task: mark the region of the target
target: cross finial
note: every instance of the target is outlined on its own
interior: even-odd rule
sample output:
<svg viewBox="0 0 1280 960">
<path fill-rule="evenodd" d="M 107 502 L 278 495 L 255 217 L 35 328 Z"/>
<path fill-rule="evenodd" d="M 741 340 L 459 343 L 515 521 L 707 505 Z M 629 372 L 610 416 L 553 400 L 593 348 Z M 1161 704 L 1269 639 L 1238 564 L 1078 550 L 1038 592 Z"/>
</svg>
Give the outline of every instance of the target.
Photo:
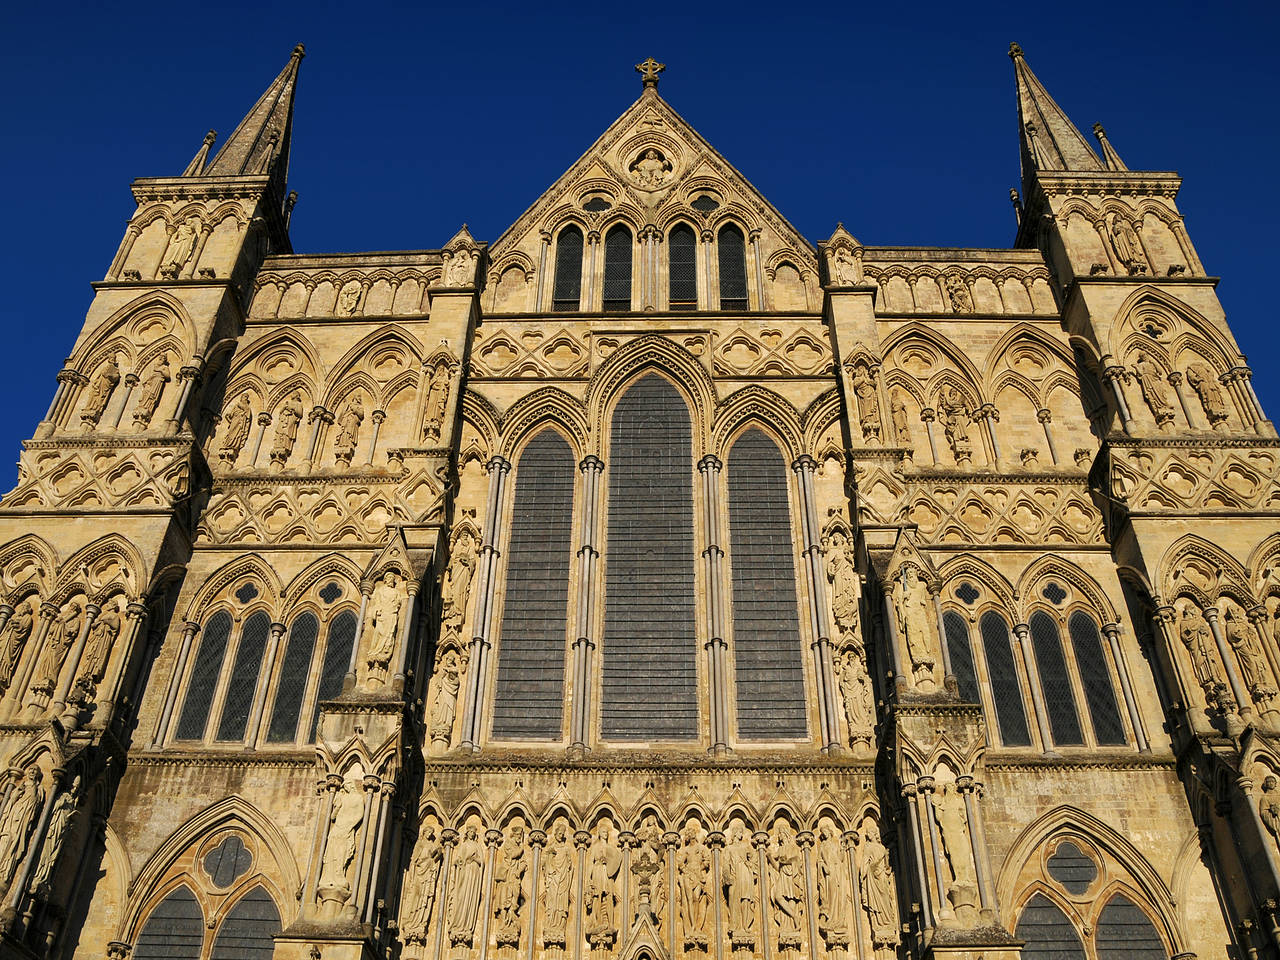
<svg viewBox="0 0 1280 960">
<path fill-rule="evenodd" d="M 635 70 L 641 74 L 643 86 L 647 88 L 657 88 L 660 73 L 666 69 L 666 65 L 658 62 L 653 57 L 648 57 L 645 61 L 635 66 Z"/>
</svg>

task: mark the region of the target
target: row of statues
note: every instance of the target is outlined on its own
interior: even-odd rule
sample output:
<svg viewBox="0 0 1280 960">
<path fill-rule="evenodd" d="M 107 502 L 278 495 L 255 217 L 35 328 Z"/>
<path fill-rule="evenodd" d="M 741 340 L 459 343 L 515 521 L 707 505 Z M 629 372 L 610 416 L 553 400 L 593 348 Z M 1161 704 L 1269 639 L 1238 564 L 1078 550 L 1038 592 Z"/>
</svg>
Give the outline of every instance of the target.
<svg viewBox="0 0 1280 960">
<path fill-rule="evenodd" d="M 45 633 L 41 650 L 36 652 L 26 691 L 30 710 L 37 716 L 48 705 L 74 646 L 85 628 L 88 614 L 81 600 L 72 598 L 56 616 Z M 109 660 L 122 627 L 122 613 L 117 603 L 113 601 L 102 608 L 89 624 L 82 653 L 75 667 L 76 672 L 69 696 L 72 701 L 87 705 L 96 695 L 98 685 L 105 675 Z M 32 634 L 40 609 L 39 597 L 33 594 L 18 604 L 0 632 L 0 693 L 7 692 L 14 683 L 19 663 Z"/>
<path fill-rule="evenodd" d="M 1193 601 L 1185 600 L 1177 624 L 1177 634 L 1191 661 L 1193 678 L 1203 692 L 1206 703 L 1232 714 L 1240 705 L 1235 703 L 1223 669 L 1212 627 L 1202 610 Z M 1228 603 L 1220 621 L 1220 628 L 1228 648 L 1233 652 L 1237 674 L 1250 697 L 1265 711 L 1277 694 L 1277 684 L 1263 651 L 1255 628 L 1233 604 Z M 1280 614 L 1272 620 L 1272 632 L 1275 644 L 1280 645 Z"/>
<path fill-rule="evenodd" d="M 1143 400 L 1161 430 L 1171 430 L 1176 412 L 1167 385 L 1180 383 L 1183 375 L 1176 372 L 1166 374 L 1146 351 L 1137 351 L 1131 373 L 1127 371 L 1123 374 L 1125 379 L 1136 379 Z M 1219 378 L 1206 362 L 1198 360 L 1187 365 L 1184 378 L 1194 392 L 1211 427 L 1218 429 L 1225 427 L 1230 413 Z"/>
<path fill-rule="evenodd" d="M 111 354 L 89 381 L 80 416 L 82 428 L 85 432 L 92 432 L 100 428 L 103 415 L 122 378 L 120 354 Z M 146 376 L 137 381 L 138 387 L 132 415 L 133 427 L 136 432 L 145 431 L 150 425 L 166 387 L 173 379 L 169 355 L 163 353 L 155 362 Z"/>
<path fill-rule="evenodd" d="M 0 893 L 11 892 L 12 885 L 20 879 L 19 872 L 34 846 L 39 846 L 26 888 L 41 898 L 47 898 L 57 861 L 78 809 L 81 777 L 75 776 L 68 787 L 59 791 L 56 781 L 52 784 L 56 794 L 53 800 L 43 838 L 35 833 L 47 796 L 44 786 L 45 776 L 38 765 L 30 763 L 10 787 L 7 798 L 0 810 Z"/>
<path fill-rule="evenodd" d="M 723 833 L 709 833 L 700 821 L 691 817 L 679 832 L 666 830 L 651 813 L 631 831 L 620 831 L 604 816 L 588 831 L 574 831 L 565 817 L 557 818 L 545 833 L 530 830 L 517 818 L 504 831 L 486 830 L 475 816 L 457 832 L 443 830 L 431 815 L 421 825 L 400 899 L 400 931 L 405 944 L 430 945 L 436 935 L 453 947 L 473 947 L 487 909 L 496 946 L 527 947 L 530 941 L 547 951 L 565 952 L 575 929 L 595 955 L 609 955 L 643 923 L 664 941 L 673 935 L 685 952 L 706 952 L 715 942 L 715 900 L 719 899 L 724 935 L 734 948 L 755 951 L 765 937 L 779 952 L 800 951 L 807 936 L 808 910 L 815 910 L 819 934 L 829 949 L 847 949 L 861 928 L 877 953 L 893 950 L 899 941 L 897 900 L 890 857 L 874 817 L 867 815 L 859 831 L 842 832 L 830 817 L 822 817 L 814 833 L 799 833 L 787 818 L 779 815 L 768 830 L 753 831 L 745 821 L 735 818 Z M 486 844 L 494 848 L 491 889 L 485 887 Z"/>
</svg>

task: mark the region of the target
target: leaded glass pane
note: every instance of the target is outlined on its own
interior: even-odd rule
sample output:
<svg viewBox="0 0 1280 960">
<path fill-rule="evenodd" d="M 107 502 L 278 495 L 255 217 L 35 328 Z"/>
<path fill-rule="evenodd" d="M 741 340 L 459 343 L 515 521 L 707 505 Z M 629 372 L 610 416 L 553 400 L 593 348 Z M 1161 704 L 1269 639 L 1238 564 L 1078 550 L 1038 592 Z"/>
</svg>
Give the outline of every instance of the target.
<svg viewBox="0 0 1280 960">
<path fill-rule="evenodd" d="M 632 262 L 633 245 L 631 232 L 624 226 L 615 226 L 605 237 L 605 257 L 603 287 L 603 308 L 605 312 L 623 312 L 631 309 Z"/>
<path fill-rule="evenodd" d="M 226 742 L 244 740 L 271 624 L 271 619 L 265 612 L 259 611 L 248 618 L 241 632 L 240 640 L 228 686 L 217 731 L 216 740 Z"/>
<path fill-rule="evenodd" d="M 275 944 L 275 936 L 281 929 L 279 912 L 270 896 L 263 887 L 257 886 L 244 895 L 227 915 L 214 942 L 210 960 L 272 960 Z"/>
<path fill-rule="evenodd" d="M 697 287 L 696 238 L 693 230 L 687 224 L 681 224 L 673 228 L 668 238 L 669 294 L 669 305 L 671 310 L 691 310 L 697 308 Z"/>
<path fill-rule="evenodd" d="M 558 739 L 562 733 L 568 590 L 572 541 L 572 514 L 575 473 L 574 456 L 567 442 L 555 431 L 547 428 L 526 445 L 517 464 L 506 577 L 506 588 L 500 637 L 492 731 L 495 738 Z"/>
<path fill-rule="evenodd" d="M 953 611 L 947 611 L 943 617 L 944 628 L 952 670 L 956 678 L 961 699 L 969 703 L 981 703 L 979 688 L 970 640 L 968 625 L 964 617 Z"/>
<path fill-rule="evenodd" d="M 747 310 L 748 300 L 745 249 L 745 239 L 741 230 L 733 225 L 727 225 L 720 231 L 718 239 L 718 256 L 720 291 L 720 310 Z"/>
<path fill-rule="evenodd" d="M 604 553 L 606 577 L 601 720 L 603 737 L 617 740 L 677 740 L 697 738 L 698 728 L 694 580 L 692 436 L 688 408 L 676 389 L 662 377 L 652 373 L 639 379 L 619 400 L 612 420 L 608 488 L 608 536 Z"/>
<path fill-rule="evenodd" d="M 570 312 L 579 310 L 581 295 L 581 275 L 583 255 L 583 235 L 580 229 L 575 226 L 569 226 L 560 232 L 556 244 L 555 267 L 553 286 L 553 310 L 559 312 Z"/>
<path fill-rule="evenodd" d="M 1097 624 L 1087 614 L 1078 611 L 1069 619 L 1069 632 L 1076 661 L 1079 670 L 1096 739 L 1099 745 L 1124 745 L 1127 741 L 1123 724 Z"/>
<path fill-rule="evenodd" d="M 139 933 L 131 954 L 132 960 L 200 960 L 204 937 L 204 925 L 202 913 L 193 893 L 187 887 L 180 887 L 167 895 L 154 909 Z"/>
<path fill-rule="evenodd" d="M 231 633 L 232 619 L 228 613 L 220 611 L 212 616 L 202 632 L 199 647 L 187 687 L 187 693 L 175 735 L 178 740 L 200 740 L 204 738 L 213 694 L 221 671 L 227 643 Z"/>
<path fill-rule="evenodd" d="M 298 616 L 291 627 L 281 668 L 267 736 L 268 742 L 281 743 L 295 741 L 304 694 L 319 630 L 319 622 L 313 614 L 307 612 Z"/>
<path fill-rule="evenodd" d="M 343 681 L 348 669 L 357 628 L 357 615 L 349 610 L 340 613 L 333 618 L 328 628 L 322 671 L 316 697 L 316 701 L 308 734 L 308 742 L 314 741 L 321 701 L 335 699 L 342 691 Z"/>
<path fill-rule="evenodd" d="M 1071 894 L 1077 896 L 1083 895 L 1098 876 L 1097 866 L 1077 845 L 1070 841 L 1063 841 L 1049 858 L 1046 865 L 1048 874 Z"/>
<path fill-rule="evenodd" d="M 1036 665 L 1044 697 L 1053 741 L 1055 745 L 1083 745 L 1083 738 L 1073 693 L 1056 622 L 1047 614 L 1040 612 L 1033 615 L 1029 624 Z"/>
<path fill-rule="evenodd" d="M 1001 742 L 1006 746 L 1030 746 L 1031 742 L 1022 694 L 1011 644 L 1008 625 L 1002 616 L 993 611 L 987 611 L 979 621 Z"/>
<path fill-rule="evenodd" d="M 238 835 L 230 834 L 205 856 L 203 863 L 204 870 L 215 887 L 225 890 L 230 887 L 247 872 L 252 864 L 252 855 Z"/>
<path fill-rule="evenodd" d="M 1027 902 L 1015 930 L 1015 937 L 1026 942 L 1020 956 L 1034 960 L 1086 960 L 1086 955 L 1079 937 L 1072 923 L 1058 907 L 1042 894 L 1036 894 Z"/>
<path fill-rule="evenodd" d="M 776 444 L 760 429 L 750 429 L 735 442 L 729 454 L 727 470 L 729 505 L 729 560 L 732 573 L 733 641 L 738 733 L 742 739 L 802 738 L 807 732 L 805 694 L 795 568 L 795 547 L 791 524 L 787 466 Z"/>
<path fill-rule="evenodd" d="M 1116 893 L 1099 914 L 1095 943 L 1099 960 L 1167 960 L 1168 954 L 1158 932 L 1145 913 L 1124 894 Z"/>
</svg>

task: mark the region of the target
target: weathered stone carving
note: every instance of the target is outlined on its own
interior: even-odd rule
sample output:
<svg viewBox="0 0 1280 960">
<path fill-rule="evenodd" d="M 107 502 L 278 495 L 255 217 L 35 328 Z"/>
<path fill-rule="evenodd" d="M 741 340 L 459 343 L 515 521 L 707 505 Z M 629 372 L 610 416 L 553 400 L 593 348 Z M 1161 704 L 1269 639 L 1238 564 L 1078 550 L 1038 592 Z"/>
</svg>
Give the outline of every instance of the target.
<svg viewBox="0 0 1280 960">
<path fill-rule="evenodd" d="M 656 189 L 662 187 L 665 182 L 673 171 L 673 166 L 658 150 L 651 148 L 646 150 L 638 159 L 631 164 L 629 171 L 634 180 L 642 189 Z"/>
<path fill-rule="evenodd" d="M 894 390 L 891 395 L 890 402 L 891 420 L 894 431 L 894 439 L 901 444 L 906 444 L 910 442 L 910 435 L 907 408 L 900 391 Z"/>
<path fill-rule="evenodd" d="M 635 832 L 635 847 L 631 859 L 631 873 L 636 879 L 638 895 L 633 912 L 633 923 L 646 916 L 655 927 L 660 927 L 666 901 L 665 863 L 666 859 L 663 843 L 663 831 L 655 816 L 651 814 L 645 817 Z"/>
<path fill-rule="evenodd" d="M 287 462 L 296 443 L 299 426 L 303 416 L 303 400 L 301 392 L 295 392 L 293 396 L 283 403 L 276 414 L 276 426 L 269 454 L 272 465 L 277 468 L 282 468 Z"/>
<path fill-rule="evenodd" d="M 683 845 L 676 857 L 676 867 L 679 903 L 679 915 L 684 945 L 688 948 L 695 947 L 705 949 L 708 944 L 707 923 L 710 907 L 710 889 L 712 858 L 702 838 L 699 824 L 692 820 L 686 825 L 683 835 Z"/>
<path fill-rule="evenodd" d="M 463 838 L 455 853 L 450 881 L 450 889 L 453 900 L 449 918 L 449 939 L 452 944 L 470 946 L 474 938 L 482 899 L 485 864 L 484 849 L 478 837 L 478 829 L 473 823 L 465 826 Z"/>
<path fill-rule="evenodd" d="M 83 621 L 82 607 L 79 602 L 73 600 L 47 633 L 43 650 L 29 688 L 39 698 L 47 698 L 55 688 L 67 654 L 80 633 Z"/>
<path fill-rule="evenodd" d="M 755 923 L 757 911 L 757 896 L 758 874 L 755 854 L 745 827 L 741 821 L 735 821 L 730 827 L 722 857 L 721 879 L 727 910 L 727 927 L 731 941 L 735 948 L 755 948 Z"/>
<path fill-rule="evenodd" d="M 1245 686 L 1256 701 L 1264 704 L 1276 695 L 1276 690 L 1268 673 L 1268 668 L 1262 652 L 1257 643 L 1255 632 L 1242 615 L 1238 615 L 1234 607 L 1228 606 L 1225 613 L 1223 626 L 1227 641 L 1235 653 L 1240 669 L 1240 674 Z"/>
<path fill-rule="evenodd" d="M 1131 222 L 1123 216 L 1116 215 L 1113 220 L 1111 232 L 1112 245 L 1117 257 L 1126 269 L 1129 275 L 1140 275 L 1148 273 L 1148 267 L 1137 232 Z"/>
<path fill-rule="evenodd" d="M 352 784 L 346 781 L 336 792 L 329 818 L 330 824 L 317 885 L 320 901 L 336 909 L 346 902 L 352 896 L 348 873 L 355 855 L 358 834 L 364 818 L 364 802 Z"/>
<path fill-rule="evenodd" d="M 0 816 L 0 887 L 7 889 L 11 883 L 18 868 L 26 854 L 36 815 L 44 803 L 44 792 L 41 786 L 43 775 L 39 768 L 33 765 L 25 770 L 20 780 L 11 790 L 9 798 Z"/>
<path fill-rule="evenodd" d="M 155 413 L 166 385 L 172 380 L 169 358 L 167 354 L 161 356 L 146 379 L 142 383 L 137 402 L 132 417 L 136 431 L 145 430 Z"/>
<path fill-rule="evenodd" d="M 444 281 L 445 285 L 451 287 L 462 287 L 471 286 L 474 281 L 475 275 L 476 257 L 471 251 L 461 248 L 452 253 L 447 266 Z"/>
<path fill-rule="evenodd" d="M 1198 607 L 1189 602 L 1183 608 L 1179 627 L 1180 637 L 1191 658 L 1193 670 L 1197 682 L 1205 693 L 1207 699 L 1212 703 L 1215 691 L 1224 684 L 1219 670 L 1210 629 L 1207 621 Z"/>
<path fill-rule="evenodd" d="M 523 928 L 522 910 L 530 898 L 528 889 L 530 862 L 526 854 L 523 825 L 514 824 L 509 830 L 505 839 L 497 853 L 494 871 L 493 912 L 496 922 L 495 934 L 497 946 L 519 947 Z"/>
<path fill-rule="evenodd" d="M 861 902 L 870 926 L 873 946 L 878 954 L 882 952 L 893 955 L 900 940 L 894 876 L 887 848 L 880 842 L 879 827 L 869 816 L 864 823 L 859 864 L 859 889 Z"/>
<path fill-rule="evenodd" d="M 119 366 L 119 355 L 112 354 L 97 372 L 90 383 L 84 407 L 80 417 L 84 431 L 88 432 L 97 426 L 112 395 L 121 378 Z"/>
<path fill-rule="evenodd" d="M 938 410 L 944 425 L 944 434 L 958 466 L 971 462 L 972 452 L 968 430 L 971 419 L 971 414 L 958 388 L 952 386 L 943 388 L 938 401 Z"/>
<path fill-rule="evenodd" d="M 1221 387 L 1216 376 L 1207 364 L 1196 361 L 1188 366 L 1186 374 L 1187 382 L 1196 393 L 1211 426 L 1215 428 L 1227 421 L 1228 412 Z"/>
<path fill-rule="evenodd" d="M 873 694 L 864 659 L 855 650 L 850 650 L 836 658 L 835 665 L 841 697 L 849 732 L 850 746 L 860 742 L 870 743 L 875 719 Z"/>
<path fill-rule="evenodd" d="M 846 859 L 835 826 L 830 819 L 824 818 L 819 822 L 815 861 L 818 930 L 827 945 L 828 951 L 841 947 L 847 947 L 849 942 L 848 914 L 850 909 L 848 874 Z"/>
<path fill-rule="evenodd" d="M 802 943 L 802 924 L 805 895 L 805 881 L 802 855 L 793 830 L 788 822 L 780 818 L 775 824 L 773 836 L 767 848 L 766 859 L 769 870 L 768 894 L 771 907 L 770 913 L 780 951 L 798 951 Z"/>
<path fill-rule="evenodd" d="M 850 381 L 856 395 L 860 425 L 865 443 L 879 442 L 881 435 L 881 425 L 880 410 L 874 373 L 865 362 L 859 361 L 851 372 Z"/>
<path fill-rule="evenodd" d="M 829 260 L 831 277 L 835 284 L 839 286 L 852 286 L 861 282 L 861 277 L 859 277 L 856 263 L 849 250 L 843 246 L 837 246 L 832 253 Z"/>
<path fill-rule="evenodd" d="M 354 315 L 359 305 L 362 292 L 362 284 L 356 280 L 350 280 L 340 290 L 337 300 L 337 313 L 342 316 L 350 316 Z"/>
<path fill-rule="evenodd" d="M 971 294 L 967 284 L 962 277 L 953 274 L 946 279 L 945 286 L 952 310 L 957 313 L 972 313 L 974 308 Z"/>
<path fill-rule="evenodd" d="M 248 393 L 244 393 L 226 415 L 227 430 L 220 451 L 220 459 L 230 466 L 235 464 L 248 438 L 253 418 L 253 414 Z"/>
<path fill-rule="evenodd" d="M 30 887 L 42 897 L 48 897 L 49 885 L 60 853 L 73 819 L 77 811 L 80 777 L 76 776 L 70 786 L 59 794 L 52 807 L 48 825 Z"/>
<path fill-rule="evenodd" d="M 160 275 L 167 279 L 176 279 L 180 271 L 190 260 L 194 252 L 200 224 L 199 218 L 191 216 L 177 226 L 170 238 L 161 262 Z"/>
<path fill-rule="evenodd" d="M 1263 780 L 1261 787 L 1261 795 L 1259 799 L 1259 816 L 1265 828 L 1270 835 L 1272 843 L 1280 850 L 1280 782 L 1274 774 L 1268 774 Z"/>
<path fill-rule="evenodd" d="M 543 913 L 542 940 L 544 946 L 564 948 L 572 902 L 573 879 L 574 873 L 572 847 L 566 822 L 560 817 L 553 826 L 551 832 L 551 841 L 543 855 L 541 864 Z"/>
<path fill-rule="evenodd" d="M 618 932 L 617 904 L 618 896 L 617 884 L 622 858 L 613 833 L 611 821 L 604 817 L 597 826 L 595 836 L 587 852 L 587 875 L 585 879 L 586 915 L 585 923 L 588 941 L 593 950 L 606 950 L 612 947 Z"/>
<path fill-rule="evenodd" d="M 436 441 L 440 438 L 450 390 L 451 367 L 446 361 L 439 361 L 432 371 L 427 389 L 424 413 L 423 438 L 428 441 Z"/>
<path fill-rule="evenodd" d="M 399 923 L 400 934 L 406 943 L 426 944 L 436 903 L 438 881 L 442 865 L 442 846 L 437 833 L 437 825 L 433 818 L 428 818 L 422 826 L 406 878 Z"/>
<path fill-rule="evenodd" d="M 442 609 L 443 641 L 452 640 L 457 644 L 464 623 L 471 582 L 476 563 L 475 539 L 469 528 L 464 526 L 456 532 L 450 560 L 442 586 Z"/>
<path fill-rule="evenodd" d="M 1134 373 L 1138 381 L 1143 400 L 1151 411 L 1159 428 L 1165 431 L 1171 427 L 1174 416 L 1174 409 L 1171 402 L 1163 373 L 1144 351 L 1138 351 L 1134 367 Z"/>
<path fill-rule="evenodd" d="M 862 652 L 863 645 L 859 624 L 859 615 L 861 591 L 861 579 L 854 566 L 851 554 L 852 546 L 847 530 L 842 523 L 829 523 L 822 539 L 827 579 L 831 584 L 831 609 L 837 632 L 837 643 L 840 648 Z"/>
<path fill-rule="evenodd" d="M 965 804 L 953 781 L 941 785 L 935 794 L 934 807 L 943 857 L 950 874 L 946 895 L 955 910 L 959 923 L 968 926 L 974 923 L 977 899 L 976 873 L 974 865 Z"/>
<path fill-rule="evenodd" d="M 347 402 L 336 421 L 337 427 L 333 445 L 336 463 L 342 466 L 349 466 L 359 441 L 360 428 L 365 417 L 365 413 L 361 394 L 356 392 Z"/>
<path fill-rule="evenodd" d="M 113 604 L 106 607 L 94 622 L 90 629 L 79 669 L 79 676 L 76 682 L 78 694 L 86 701 L 92 699 L 98 684 L 105 674 L 109 658 L 121 628 L 121 617 L 119 609 Z"/>
<path fill-rule="evenodd" d="M 366 653 L 367 681 L 372 686 L 380 686 L 386 683 L 391 661 L 395 655 L 400 631 L 401 612 L 407 597 L 396 572 L 388 570 L 375 587 L 367 609 L 367 628 L 369 632 L 369 643 Z"/>
<path fill-rule="evenodd" d="M 446 651 L 440 659 L 433 682 L 435 693 L 428 724 L 433 750 L 442 753 L 451 743 L 457 708 L 457 703 L 465 661 L 457 650 L 451 649 Z"/>
<path fill-rule="evenodd" d="M 38 606 L 38 597 L 19 604 L 5 626 L 3 633 L 0 637 L 0 691 L 6 690 L 12 682 L 19 659 L 33 628 L 35 610 Z"/>
<path fill-rule="evenodd" d="M 924 580 L 916 571 L 910 569 L 905 577 L 894 583 L 894 594 L 897 618 L 916 684 L 931 682 L 936 659 L 935 646 L 936 635 L 930 614 L 932 606 Z"/>
</svg>

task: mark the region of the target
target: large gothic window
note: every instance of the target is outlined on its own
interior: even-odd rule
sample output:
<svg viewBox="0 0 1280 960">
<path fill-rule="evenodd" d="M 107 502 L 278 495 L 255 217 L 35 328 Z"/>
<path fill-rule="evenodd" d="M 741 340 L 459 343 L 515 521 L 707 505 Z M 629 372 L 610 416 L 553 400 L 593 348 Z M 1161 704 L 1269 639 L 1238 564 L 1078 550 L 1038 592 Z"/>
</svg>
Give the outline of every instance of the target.
<svg viewBox="0 0 1280 960">
<path fill-rule="evenodd" d="M 718 238 L 718 260 L 721 310 L 746 310 L 748 306 L 748 295 L 745 250 L 745 240 L 742 230 L 735 225 L 730 224 L 721 229 Z"/>
<path fill-rule="evenodd" d="M 608 469 L 608 535 L 604 556 L 606 576 L 602 685 L 601 728 L 604 739 L 641 741 L 695 739 L 698 733 L 694 580 L 692 432 L 688 408 L 672 384 L 655 373 L 639 379 L 618 401 L 612 420 Z"/>
<path fill-rule="evenodd" d="M 697 250 L 696 239 L 693 229 L 686 224 L 679 224 L 671 230 L 668 238 L 669 306 L 671 310 L 693 310 L 697 308 L 698 299 L 697 288 Z"/>
<path fill-rule="evenodd" d="M 1043 693 L 1052 737 L 1055 745 L 1084 745 L 1074 696 L 1057 625 L 1053 617 L 1043 612 L 1036 612 L 1030 619 L 1029 626 L 1039 679 Z"/>
<path fill-rule="evenodd" d="M 576 226 L 570 225 L 562 230 L 557 238 L 552 300 L 553 312 L 571 312 L 579 310 L 581 297 L 583 250 L 584 241 L 582 231 Z"/>
<path fill-rule="evenodd" d="M 564 669 L 575 466 L 572 450 L 560 434 L 548 427 L 525 446 L 515 470 L 515 493 L 509 541 L 505 596 L 499 644 L 495 703 L 493 709 L 493 736 L 498 739 L 560 739 L 564 709 Z"/>
<path fill-rule="evenodd" d="M 803 737 L 806 732 L 806 706 L 798 608 L 794 544 L 789 503 L 786 464 L 776 444 L 762 431 L 753 427 L 736 440 L 729 454 L 727 468 L 729 505 L 729 562 L 732 574 L 733 642 L 738 734 L 741 739 L 770 739 Z"/>
<path fill-rule="evenodd" d="M 979 622 L 1001 743 L 1006 746 L 1031 746 L 1031 741 L 1027 721 L 1024 702 L 1012 648 L 1008 624 L 1000 614 L 994 611 L 985 612 Z"/>
<path fill-rule="evenodd" d="M 247 619 L 242 630 L 216 734 L 216 741 L 232 742 L 244 740 L 246 733 L 246 728 L 256 691 L 266 646 L 271 627 L 271 617 L 264 611 L 258 611 Z"/>
<path fill-rule="evenodd" d="M 1167 960 L 1168 954 L 1160 935 L 1145 913 L 1124 894 L 1116 893 L 1103 909 L 1098 918 L 1095 938 L 1098 960 Z"/>
<path fill-rule="evenodd" d="M 131 954 L 132 960 L 200 960 L 204 939 L 204 923 L 201 909 L 193 893 L 184 885 L 169 893 L 153 910 L 139 933 Z"/>
<path fill-rule="evenodd" d="M 629 229 L 622 225 L 617 225 L 608 232 L 605 239 L 605 256 L 603 286 L 603 311 L 608 312 L 624 312 L 631 309 L 632 263 L 632 235 Z"/>
</svg>

